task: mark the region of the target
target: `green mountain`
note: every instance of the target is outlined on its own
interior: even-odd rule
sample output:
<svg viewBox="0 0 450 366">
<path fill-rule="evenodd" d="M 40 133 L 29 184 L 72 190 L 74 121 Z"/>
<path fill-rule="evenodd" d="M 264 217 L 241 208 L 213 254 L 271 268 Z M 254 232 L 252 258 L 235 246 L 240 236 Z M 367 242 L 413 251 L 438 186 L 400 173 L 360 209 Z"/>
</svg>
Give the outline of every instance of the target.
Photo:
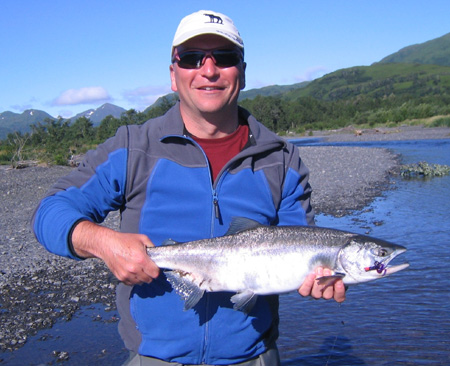
<svg viewBox="0 0 450 366">
<path fill-rule="evenodd" d="M 90 109 L 78 114 L 69 119 L 73 122 L 82 117 L 88 118 L 93 124 L 94 126 L 98 126 L 104 118 L 110 115 L 116 118 L 120 118 L 122 114 L 126 112 L 124 108 L 108 103 L 106 103 L 96 109 Z"/>
<path fill-rule="evenodd" d="M 303 134 L 309 130 L 342 128 L 351 125 L 399 124 L 414 120 L 424 121 L 436 117 L 431 123 L 436 126 L 450 126 L 450 65 L 438 65 L 431 63 L 399 63 L 382 62 L 371 65 L 341 69 L 314 80 L 304 87 L 292 90 L 277 96 L 264 97 L 242 100 L 241 105 L 248 109 L 259 121 L 274 131 L 281 133 L 292 131 Z M 441 43 L 442 37 L 431 44 L 439 57 L 433 57 L 431 47 L 422 53 L 427 60 L 444 60 L 445 48 Z"/>
<path fill-rule="evenodd" d="M 290 100 L 308 96 L 319 100 L 332 101 L 351 99 L 360 96 L 367 96 L 375 98 L 394 96 L 404 96 L 415 97 L 440 94 L 450 94 L 450 66 L 387 63 L 383 64 L 379 63 L 374 65 L 348 68 L 333 72 L 313 81 L 304 88 L 294 90 L 284 94 L 283 97 Z"/>
<path fill-rule="evenodd" d="M 407 63 L 430 64 L 446 66 L 450 66 L 450 33 L 449 33 L 441 37 L 419 44 L 409 46 L 402 49 L 397 52 L 382 59 L 379 63 Z"/>
<path fill-rule="evenodd" d="M 33 109 L 29 109 L 20 114 L 8 111 L 0 113 L 0 139 L 4 139 L 8 134 L 16 131 L 22 133 L 30 131 L 30 125 L 43 121 L 47 118 L 54 118 L 44 111 Z"/>
<path fill-rule="evenodd" d="M 176 93 L 170 93 L 158 98 L 153 104 L 146 108 L 142 113 L 147 114 L 153 109 L 164 106 L 167 103 L 173 103 L 177 101 L 178 99 L 178 94 Z"/>
<path fill-rule="evenodd" d="M 24 111 L 23 113 L 17 113 L 6 111 L 0 114 L 0 141 L 6 138 L 8 134 L 16 131 L 23 133 L 32 131 L 30 125 L 36 124 L 39 122 L 43 122 L 47 119 L 55 120 L 57 119 L 44 111 L 33 109 Z M 125 109 L 108 103 L 106 103 L 96 109 L 91 109 L 78 114 L 70 119 L 72 123 L 81 117 L 86 117 L 97 127 L 106 116 L 111 115 L 116 118 L 120 118 L 122 114 L 127 111 Z"/>
<path fill-rule="evenodd" d="M 283 94 L 288 92 L 294 90 L 302 88 L 306 86 L 311 82 L 308 81 L 298 83 L 289 85 L 272 85 L 260 88 L 256 88 L 248 90 L 245 90 L 241 92 L 239 97 L 239 101 L 246 99 L 254 99 L 257 95 L 264 96 L 273 96 Z"/>
<path fill-rule="evenodd" d="M 418 97 L 450 94 L 450 33 L 443 36 L 421 44 L 408 46 L 370 66 L 354 67 L 338 70 L 313 81 L 303 88 L 290 91 L 284 94 L 285 98 L 291 100 L 301 97 L 309 96 L 321 100 L 333 101 L 349 99 L 365 95 L 374 98 L 392 96 L 400 96 Z"/>
</svg>

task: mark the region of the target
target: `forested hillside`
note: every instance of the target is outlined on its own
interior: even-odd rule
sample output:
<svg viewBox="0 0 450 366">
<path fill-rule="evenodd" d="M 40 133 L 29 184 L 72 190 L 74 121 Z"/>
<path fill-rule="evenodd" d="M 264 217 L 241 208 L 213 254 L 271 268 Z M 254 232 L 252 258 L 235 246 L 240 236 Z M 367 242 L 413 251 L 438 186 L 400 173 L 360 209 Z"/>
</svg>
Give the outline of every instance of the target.
<svg viewBox="0 0 450 366">
<path fill-rule="evenodd" d="M 435 116 L 450 116 L 450 66 L 403 64 L 377 64 L 372 66 L 350 68 L 337 71 L 315 80 L 305 87 L 276 96 L 264 97 L 259 96 L 252 100 L 245 100 L 240 103 L 248 109 L 267 126 L 278 133 L 292 131 L 299 133 L 314 129 L 326 129 L 344 127 L 350 125 L 366 125 L 403 123 L 408 120 L 426 119 Z M 449 118 L 445 118 L 436 123 L 449 125 Z"/>
<path fill-rule="evenodd" d="M 450 66 L 450 33 L 447 33 L 446 35 L 421 44 L 413 45 L 404 48 L 395 53 L 384 58 L 379 63 L 407 63 L 430 64 L 445 66 Z"/>
</svg>

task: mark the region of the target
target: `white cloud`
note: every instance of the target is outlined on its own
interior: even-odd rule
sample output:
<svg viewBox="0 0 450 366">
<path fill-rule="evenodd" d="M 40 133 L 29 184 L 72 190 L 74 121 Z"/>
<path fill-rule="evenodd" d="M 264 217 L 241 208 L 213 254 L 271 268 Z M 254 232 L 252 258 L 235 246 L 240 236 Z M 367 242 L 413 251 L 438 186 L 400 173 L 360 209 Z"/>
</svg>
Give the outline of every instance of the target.
<svg viewBox="0 0 450 366">
<path fill-rule="evenodd" d="M 93 87 L 85 87 L 78 89 L 70 89 L 65 91 L 58 97 L 52 102 L 52 105 L 66 105 L 89 104 L 95 102 L 104 102 L 112 100 L 107 91 L 103 87 L 95 86 Z"/>
</svg>

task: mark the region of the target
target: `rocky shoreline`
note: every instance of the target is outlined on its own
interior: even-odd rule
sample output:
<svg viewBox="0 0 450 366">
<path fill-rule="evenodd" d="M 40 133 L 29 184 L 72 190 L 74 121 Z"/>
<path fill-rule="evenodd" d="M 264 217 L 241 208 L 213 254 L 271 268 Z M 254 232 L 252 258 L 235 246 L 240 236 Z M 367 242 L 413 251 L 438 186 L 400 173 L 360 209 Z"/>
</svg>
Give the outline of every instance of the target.
<svg viewBox="0 0 450 366">
<path fill-rule="evenodd" d="M 0 349 L 13 351 L 19 348 L 40 329 L 50 328 L 57 319 L 65 318 L 69 319 L 81 306 L 97 303 L 103 303 L 106 310 L 115 308 L 114 296 L 116 281 L 102 262 L 96 260 L 76 261 L 60 258 L 47 252 L 35 239 L 29 227 L 29 221 L 33 211 L 49 186 L 73 168 L 54 166 L 52 167 L 32 167 L 24 169 L 13 170 L 2 167 L 0 171 L 1 212 L 0 219 Z M 398 165 L 398 158 L 385 149 L 350 147 L 299 147 L 302 157 L 311 171 L 310 181 L 314 189 L 313 202 L 316 212 L 337 216 L 341 216 L 353 210 L 361 209 L 389 185 L 389 175 Z M 448 138 L 450 129 L 421 129 L 403 135 L 403 139 L 442 138 Z M 336 141 L 355 141 L 365 134 L 357 135 L 341 132 L 322 137 Z M 117 228 L 119 215 L 113 214 L 104 222 L 108 227 Z M 393 133 L 380 135 L 387 140 L 392 139 Z"/>
<path fill-rule="evenodd" d="M 101 261 L 92 259 L 78 262 L 59 257 L 49 253 L 35 240 L 30 228 L 30 218 L 39 201 L 48 189 L 58 178 L 67 174 L 73 168 L 57 166 L 50 167 L 32 167 L 15 170 L 4 168 L 0 169 L 0 190 L 2 199 L 0 221 L 1 234 L 0 239 L 0 350 L 15 350 L 22 346 L 30 336 L 36 334 L 39 329 L 50 328 L 58 319 L 65 318 L 69 320 L 81 306 L 96 303 L 103 303 L 106 309 L 115 309 L 115 280 L 107 268 Z M 117 227 L 117 214 L 110 216 L 104 223 L 111 227 Z"/>
</svg>

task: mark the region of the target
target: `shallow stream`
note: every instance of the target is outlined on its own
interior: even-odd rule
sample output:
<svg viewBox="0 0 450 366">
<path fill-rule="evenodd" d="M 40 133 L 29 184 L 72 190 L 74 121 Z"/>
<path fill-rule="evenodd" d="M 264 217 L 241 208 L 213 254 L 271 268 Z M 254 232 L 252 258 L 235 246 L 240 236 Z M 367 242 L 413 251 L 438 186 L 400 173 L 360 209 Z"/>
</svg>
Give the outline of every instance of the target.
<svg viewBox="0 0 450 366">
<path fill-rule="evenodd" d="M 282 319 L 279 344 L 284 366 L 295 365 L 450 365 L 450 189 L 450 175 L 429 179 L 406 180 L 396 177 L 392 182 L 395 188 L 386 192 L 363 210 L 341 218 L 318 215 L 317 224 L 371 235 L 397 243 L 406 247 L 408 251 L 396 259 L 395 263 L 410 262 L 410 268 L 375 282 L 350 287 L 346 301 L 341 305 L 331 302 L 308 300 L 299 301 L 295 294 L 283 297 L 280 311 Z M 450 165 L 450 140 L 403 141 L 367 143 L 341 143 L 332 145 L 351 146 L 384 147 L 402 155 L 403 162 L 408 164 L 423 161 L 430 163 Z"/>
</svg>

